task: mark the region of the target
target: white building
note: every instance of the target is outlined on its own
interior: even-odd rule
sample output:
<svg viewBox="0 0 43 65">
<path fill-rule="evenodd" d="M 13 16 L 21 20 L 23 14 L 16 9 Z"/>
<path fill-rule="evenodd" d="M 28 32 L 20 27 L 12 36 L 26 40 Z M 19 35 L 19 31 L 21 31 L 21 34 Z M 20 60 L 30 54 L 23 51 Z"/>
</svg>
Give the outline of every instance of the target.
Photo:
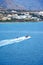
<svg viewBox="0 0 43 65">
<path fill-rule="evenodd" d="M 27 17 L 25 15 L 21 15 L 16 18 L 18 19 L 25 19 Z"/>
<path fill-rule="evenodd" d="M 7 17 L 10 18 L 13 16 L 10 14 L 8 14 Z"/>
<path fill-rule="evenodd" d="M 41 11 L 40 10 L 39 15 L 42 15 L 43 17 L 43 11 Z"/>
<path fill-rule="evenodd" d="M 12 18 L 18 18 L 18 15 L 16 14 L 12 14 Z"/>
<path fill-rule="evenodd" d="M 7 20 L 7 17 L 3 17 L 2 20 Z"/>
<path fill-rule="evenodd" d="M 37 20 L 37 17 L 32 17 L 31 19 Z"/>
</svg>

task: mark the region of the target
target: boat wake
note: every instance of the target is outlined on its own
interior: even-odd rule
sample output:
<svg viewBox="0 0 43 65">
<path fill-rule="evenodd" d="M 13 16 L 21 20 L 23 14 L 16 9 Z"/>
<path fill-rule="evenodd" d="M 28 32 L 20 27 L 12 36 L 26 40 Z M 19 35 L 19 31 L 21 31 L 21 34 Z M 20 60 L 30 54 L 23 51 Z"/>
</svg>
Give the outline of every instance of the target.
<svg viewBox="0 0 43 65">
<path fill-rule="evenodd" d="M 3 46 L 10 44 L 17 43 L 27 39 L 31 38 L 31 36 L 25 36 L 21 37 L 13 39 L 1 40 L 0 43 L 0 47 Z"/>
</svg>

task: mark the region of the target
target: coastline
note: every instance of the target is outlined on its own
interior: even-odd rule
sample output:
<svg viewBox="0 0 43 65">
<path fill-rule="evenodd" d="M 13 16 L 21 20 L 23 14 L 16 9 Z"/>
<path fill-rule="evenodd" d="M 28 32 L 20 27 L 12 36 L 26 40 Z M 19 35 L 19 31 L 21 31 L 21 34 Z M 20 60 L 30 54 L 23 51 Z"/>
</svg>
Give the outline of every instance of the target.
<svg viewBox="0 0 43 65">
<path fill-rule="evenodd" d="M 31 21 L 25 22 L 27 21 L 24 22 L 20 21 L 22 22 L 17 21 L 17 22 L 12 21 L 12 22 L 9 21 L 5 22 L 7 21 L 3 22 L 0 21 L 0 24 L 6 24 L 10 23 L 8 24 L 17 23 L 34 23 L 38 22 L 36 23 L 40 22 L 38 23 L 42 22 L 43 22 L 43 21 Z"/>
<path fill-rule="evenodd" d="M 30 22 L 28 21 L 32 22 L 36 22 L 43 21 L 43 11 L 22 11 L 18 10 L 20 11 L 16 10 L 18 11 L 14 10 L 0 10 L 0 22 L 13 22 L 11 21 L 16 22 Z"/>
</svg>

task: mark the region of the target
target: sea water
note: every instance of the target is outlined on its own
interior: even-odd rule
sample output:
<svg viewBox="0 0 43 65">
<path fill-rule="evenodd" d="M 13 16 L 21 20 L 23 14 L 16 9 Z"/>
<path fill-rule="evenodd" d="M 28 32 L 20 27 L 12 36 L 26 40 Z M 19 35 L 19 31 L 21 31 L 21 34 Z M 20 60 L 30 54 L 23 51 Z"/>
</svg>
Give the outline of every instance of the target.
<svg viewBox="0 0 43 65">
<path fill-rule="evenodd" d="M 23 23 L 0 23 L 0 41 L 8 39 L 14 39 L 14 38 L 28 35 L 32 37 L 31 38 L 27 40 L 22 41 L 18 43 L 14 43 L 13 41 L 13 44 L 9 45 L 9 44 L 5 46 L 1 47 L 0 48 L 0 65 L 43 65 L 43 22 L 27 22 L 29 23 L 25 22 Z"/>
</svg>

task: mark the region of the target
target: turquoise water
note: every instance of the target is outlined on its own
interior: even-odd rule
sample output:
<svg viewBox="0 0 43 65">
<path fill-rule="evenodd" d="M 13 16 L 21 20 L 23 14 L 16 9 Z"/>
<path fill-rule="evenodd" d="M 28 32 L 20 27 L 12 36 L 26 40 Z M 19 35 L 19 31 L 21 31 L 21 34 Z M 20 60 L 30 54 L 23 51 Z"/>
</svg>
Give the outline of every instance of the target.
<svg viewBox="0 0 43 65">
<path fill-rule="evenodd" d="M 27 40 L 21 41 L 23 42 L 16 43 L 2 47 L 0 47 L 0 65 L 43 65 L 43 22 L 34 22 L 36 23 L 32 22 L 28 22 L 30 23 L 10 23 L 4 24 L 6 23 L 2 24 L 1 22 L 0 27 L 0 42 L 1 40 L 10 39 L 15 39 L 13 38 L 24 36 L 29 35 L 33 38 Z"/>
</svg>

